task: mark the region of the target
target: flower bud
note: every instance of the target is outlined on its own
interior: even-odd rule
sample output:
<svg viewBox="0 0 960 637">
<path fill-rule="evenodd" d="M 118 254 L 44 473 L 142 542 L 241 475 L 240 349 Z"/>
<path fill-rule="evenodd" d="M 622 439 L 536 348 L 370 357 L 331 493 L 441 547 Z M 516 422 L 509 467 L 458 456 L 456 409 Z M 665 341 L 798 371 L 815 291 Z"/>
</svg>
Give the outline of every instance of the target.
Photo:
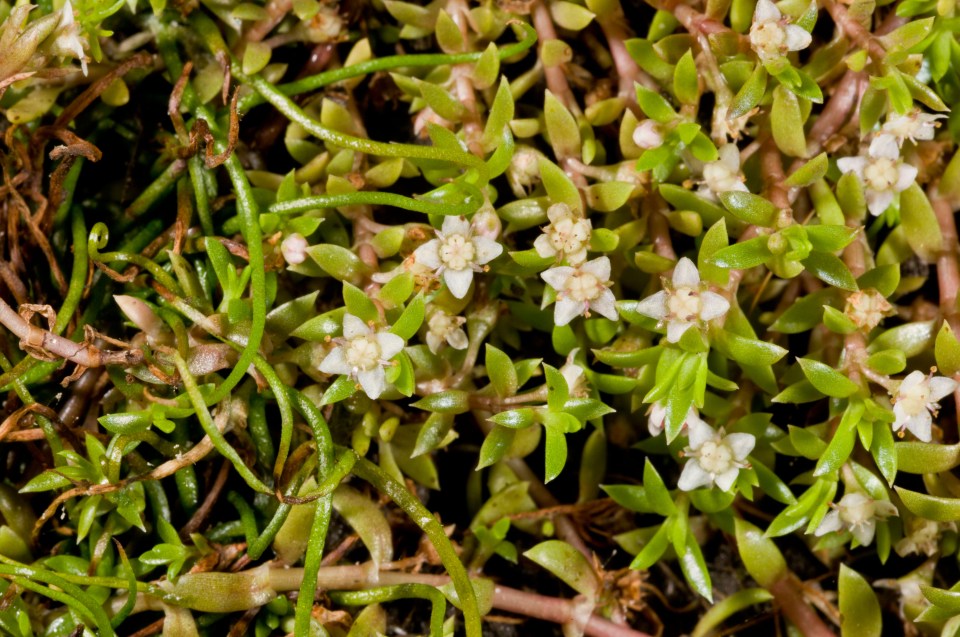
<svg viewBox="0 0 960 637">
<path fill-rule="evenodd" d="M 309 246 L 305 238 L 300 233 L 292 233 L 285 238 L 281 244 L 281 252 L 286 262 L 290 265 L 297 265 L 303 263 L 307 257 L 306 250 Z"/>
<path fill-rule="evenodd" d="M 658 148 L 663 144 L 663 137 L 662 126 L 657 122 L 651 119 L 643 120 L 635 129 L 632 138 L 634 142 L 638 147 L 646 150 Z"/>
</svg>

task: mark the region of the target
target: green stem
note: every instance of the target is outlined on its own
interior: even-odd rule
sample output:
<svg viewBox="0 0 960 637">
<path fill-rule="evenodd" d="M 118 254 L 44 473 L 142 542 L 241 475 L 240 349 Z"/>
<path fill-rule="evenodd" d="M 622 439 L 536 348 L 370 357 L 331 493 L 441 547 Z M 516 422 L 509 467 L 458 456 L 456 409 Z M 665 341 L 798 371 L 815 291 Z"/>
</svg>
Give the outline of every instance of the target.
<svg viewBox="0 0 960 637">
<path fill-rule="evenodd" d="M 268 208 L 268 212 L 276 214 L 295 214 L 319 208 L 333 208 L 356 205 L 384 205 L 421 213 L 441 215 L 469 215 L 475 212 L 482 203 L 482 194 L 478 190 L 476 196 L 467 193 L 462 203 L 434 203 L 428 200 L 411 198 L 393 193 L 377 191 L 362 191 L 353 193 L 334 195 L 318 195 L 290 200 L 273 204 Z"/>
<path fill-rule="evenodd" d="M 177 180 L 183 173 L 187 165 L 182 161 L 173 161 L 126 209 L 127 224 L 145 213 L 165 196 L 174 186 Z"/>
<path fill-rule="evenodd" d="M 199 156 L 194 156 L 189 159 L 188 166 L 195 199 L 197 206 L 197 211 L 201 226 L 202 231 L 204 236 L 210 236 L 214 234 L 214 228 L 207 190 L 204 175 L 205 168 Z"/>
<path fill-rule="evenodd" d="M 426 584 L 410 583 L 357 591 L 342 592 L 328 592 L 329 596 L 334 603 L 345 605 L 356 606 L 393 601 L 401 599 L 425 599 L 431 602 L 430 632 L 432 637 L 441 637 L 443 633 L 443 625 L 446 603 L 444 595 L 435 587 Z"/>
</svg>

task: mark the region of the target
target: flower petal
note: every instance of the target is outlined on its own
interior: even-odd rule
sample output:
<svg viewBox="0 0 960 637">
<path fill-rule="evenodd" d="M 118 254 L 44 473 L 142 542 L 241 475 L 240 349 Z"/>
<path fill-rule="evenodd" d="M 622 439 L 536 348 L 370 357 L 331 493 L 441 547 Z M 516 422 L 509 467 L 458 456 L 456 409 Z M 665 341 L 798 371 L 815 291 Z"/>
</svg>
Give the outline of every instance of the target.
<svg viewBox="0 0 960 637">
<path fill-rule="evenodd" d="M 861 545 L 866 546 L 872 543 L 875 534 L 876 526 L 876 520 L 870 519 L 851 527 L 851 532 L 853 536 Z"/>
<path fill-rule="evenodd" d="M 705 442 L 713 440 L 714 441 L 718 440 L 720 436 L 718 432 L 698 417 L 696 420 L 687 420 L 688 432 L 689 448 L 695 451 L 699 449 Z"/>
<path fill-rule="evenodd" d="M 819 537 L 832 532 L 839 531 L 842 527 L 839 517 L 839 512 L 835 510 L 831 510 L 825 515 L 820 524 L 815 531 L 814 535 Z"/>
<path fill-rule="evenodd" d="M 918 169 L 913 165 L 904 163 L 899 166 L 898 180 L 894 188 L 897 192 L 901 192 L 914 183 L 918 173 Z"/>
<path fill-rule="evenodd" d="M 735 482 L 739 473 L 739 468 L 733 467 L 715 477 L 715 484 L 723 491 L 729 491 Z"/>
<path fill-rule="evenodd" d="M 558 292 L 563 289 L 567 280 L 571 277 L 575 270 L 569 266 L 558 266 L 547 270 L 541 273 L 540 277 Z"/>
<path fill-rule="evenodd" d="M 605 289 L 598 298 L 591 301 L 589 305 L 590 309 L 612 321 L 616 321 L 619 317 L 616 303 L 616 299 L 613 293 L 610 289 Z"/>
<path fill-rule="evenodd" d="M 923 412 L 906 419 L 902 426 L 913 434 L 919 440 L 923 442 L 930 442 L 932 439 L 932 419 L 931 414 L 925 410 Z"/>
<path fill-rule="evenodd" d="M 477 236 L 472 239 L 474 245 L 476 250 L 476 263 L 482 265 L 488 263 L 502 254 L 503 250 L 503 246 L 499 243 L 487 237 Z"/>
<path fill-rule="evenodd" d="M 363 320 L 349 313 L 345 313 L 343 319 L 343 336 L 349 340 L 360 336 L 372 334 L 372 329 Z"/>
<path fill-rule="evenodd" d="M 467 294 L 470 288 L 473 278 L 474 273 L 471 269 L 457 270 L 446 269 L 443 275 L 444 281 L 452 295 L 458 299 L 464 298 Z"/>
<path fill-rule="evenodd" d="M 799 51 L 805 49 L 811 44 L 812 40 L 811 34 L 802 28 L 796 25 L 788 25 L 785 27 L 786 37 L 786 44 L 789 51 Z"/>
<path fill-rule="evenodd" d="M 740 152 L 735 143 L 728 143 L 723 145 L 718 149 L 719 157 L 719 161 L 721 162 L 731 170 L 735 172 L 739 172 L 740 164 Z"/>
<path fill-rule="evenodd" d="M 900 150 L 894 137 L 887 135 L 878 135 L 870 144 L 868 152 L 869 156 L 873 158 L 885 158 L 897 161 L 900 157 Z"/>
<path fill-rule="evenodd" d="M 668 297 L 667 292 L 661 290 L 641 301 L 634 307 L 635 311 L 646 316 L 659 320 L 663 320 L 667 315 L 667 301 Z"/>
<path fill-rule="evenodd" d="M 352 368 L 347 362 L 345 358 L 344 349 L 338 346 L 333 349 L 321 362 L 318 368 L 320 372 L 328 374 L 335 374 L 348 375 L 352 373 Z"/>
<path fill-rule="evenodd" d="M 872 190 L 866 190 L 866 198 L 869 212 L 874 216 L 880 216 L 886 211 L 893 201 L 895 194 L 892 190 L 887 190 L 879 192 Z"/>
<path fill-rule="evenodd" d="M 677 343 L 688 329 L 694 325 L 692 322 L 689 322 L 677 320 L 670 320 L 667 325 L 667 341 L 671 343 Z"/>
<path fill-rule="evenodd" d="M 399 336 L 390 332 L 385 331 L 381 331 L 376 334 L 376 339 L 381 351 L 381 358 L 384 360 L 390 360 L 402 351 L 405 344 L 403 339 Z"/>
<path fill-rule="evenodd" d="M 579 315 L 583 313 L 584 307 L 582 302 L 578 302 L 568 298 L 561 298 L 557 300 L 555 307 L 555 324 L 558 326 L 563 326 L 568 324 Z"/>
<path fill-rule="evenodd" d="M 610 280 L 611 270 L 611 264 L 608 257 L 603 256 L 587 262 L 580 266 L 580 270 L 593 275 L 602 282 L 606 282 Z"/>
<path fill-rule="evenodd" d="M 648 430 L 651 436 L 658 436 L 664 429 L 664 422 L 666 414 L 666 409 L 660 402 L 656 402 L 652 405 L 648 419 Z"/>
<path fill-rule="evenodd" d="M 957 382 L 950 378 L 937 376 L 930 379 L 928 383 L 930 390 L 930 394 L 929 398 L 931 402 L 936 402 L 954 392 L 957 387 Z"/>
<path fill-rule="evenodd" d="M 464 330 L 459 328 L 450 331 L 446 336 L 446 340 L 449 345 L 455 349 L 459 350 L 463 350 L 467 348 L 469 344 L 468 338 Z"/>
<path fill-rule="evenodd" d="M 556 203 L 549 206 L 547 210 L 547 214 L 549 221 L 553 224 L 565 218 L 573 217 L 572 211 L 568 205 L 564 203 Z"/>
<path fill-rule="evenodd" d="M 459 216 L 446 216 L 443 221 L 441 231 L 444 236 L 448 236 L 454 234 L 458 234 L 466 236 L 471 235 L 471 228 L 470 223 L 465 217 Z"/>
<path fill-rule="evenodd" d="M 728 311 L 730 307 L 729 301 L 721 295 L 710 291 L 706 291 L 700 294 L 701 304 L 701 308 L 699 316 L 702 321 L 709 321 L 724 316 Z"/>
<path fill-rule="evenodd" d="M 675 288 L 684 287 L 698 287 L 700 283 L 700 276 L 696 265 L 688 257 L 683 257 L 677 263 L 674 270 L 672 278 L 672 283 Z"/>
<path fill-rule="evenodd" d="M 369 370 L 358 372 L 358 380 L 364 392 L 372 399 L 377 399 L 385 391 L 386 387 L 385 373 L 383 368 L 379 366 Z"/>
<path fill-rule="evenodd" d="M 440 243 L 439 239 L 432 239 L 417 248 L 413 253 L 414 261 L 423 265 L 433 270 L 439 269 L 442 265 L 439 254 Z"/>
<path fill-rule="evenodd" d="M 687 491 L 691 491 L 699 487 L 710 485 L 712 481 L 711 475 L 703 470 L 696 459 L 690 459 L 684 466 L 677 485 L 680 490 Z"/>
<path fill-rule="evenodd" d="M 899 395 L 902 395 L 925 381 L 926 375 L 922 372 L 918 370 L 914 370 L 903 379 L 897 391 Z"/>
<path fill-rule="evenodd" d="M 539 256 L 543 258 L 549 258 L 557 256 L 557 252 L 549 238 L 546 234 L 541 234 L 534 240 L 534 248 Z"/>
<path fill-rule="evenodd" d="M 444 341 L 439 335 L 429 330 L 426 334 L 425 338 L 429 349 L 432 353 L 437 354 L 444 343 Z"/>
<path fill-rule="evenodd" d="M 743 462 L 751 452 L 755 446 L 756 440 L 754 435 L 747 433 L 731 433 L 725 437 L 724 441 L 732 450 L 737 461 Z"/>
<path fill-rule="evenodd" d="M 754 22 L 760 23 L 767 22 L 777 22 L 782 16 L 781 12 L 771 0 L 759 0 L 756 5 L 755 12 L 753 18 Z"/>
<path fill-rule="evenodd" d="M 860 156 L 855 157 L 845 157 L 837 160 L 837 168 L 843 173 L 853 172 L 862 180 L 865 166 L 868 158 Z"/>
</svg>

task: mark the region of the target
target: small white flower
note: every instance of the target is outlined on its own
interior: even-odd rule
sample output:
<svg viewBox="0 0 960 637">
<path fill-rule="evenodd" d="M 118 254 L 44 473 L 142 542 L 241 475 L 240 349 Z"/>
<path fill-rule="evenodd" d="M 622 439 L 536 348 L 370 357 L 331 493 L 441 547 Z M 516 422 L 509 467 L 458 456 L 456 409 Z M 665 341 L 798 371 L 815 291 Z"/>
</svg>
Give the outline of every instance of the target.
<svg viewBox="0 0 960 637">
<path fill-rule="evenodd" d="M 852 293 L 847 299 L 845 313 L 858 327 L 870 331 L 882 322 L 885 316 L 891 314 L 893 307 L 881 293 L 875 289 L 870 288 Z"/>
<path fill-rule="evenodd" d="M 912 517 L 904 523 L 905 536 L 894 545 L 894 549 L 900 557 L 912 554 L 922 554 L 931 557 L 940 551 L 940 537 L 944 531 L 951 531 L 956 532 L 957 528 L 955 522 L 939 522 L 919 517 Z"/>
<path fill-rule="evenodd" d="M 574 348 L 567 356 L 565 364 L 558 370 L 565 380 L 567 385 L 570 396 L 581 398 L 588 396 L 589 390 L 584 368 L 575 362 L 575 358 L 581 348 Z"/>
<path fill-rule="evenodd" d="M 604 256 L 587 262 L 575 267 L 567 266 L 554 267 L 543 272 L 541 276 L 557 293 L 555 312 L 555 325 L 560 326 L 566 325 L 578 315 L 589 316 L 592 310 L 611 320 L 617 320 L 618 316 L 615 296 L 609 288 L 611 269 L 609 258 Z"/>
<path fill-rule="evenodd" d="M 664 431 L 666 418 L 666 407 L 661 401 L 657 401 L 652 404 L 648 418 L 648 430 L 651 436 L 655 437 Z M 700 418 L 696 408 L 691 406 L 685 417 L 682 427 L 689 427 L 694 420 L 698 423 L 707 424 Z"/>
<path fill-rule="evenodd" d="M 661 326 L 665 323 L 667 327 L 667 342 L 677 343 L 689 327 L 696 326 L 702 328 L 708 322 L 725 316 L 730 307 L 729 301 L 721 295 L 706 289 L 706 285 L 701 283 L 700 276 L 696 266 L 689 258 L 683 257 L 677 262 L 672 279 L 672 285 L 641 301 L 636 307 L 636 311 L 659 321 Z"/>
<path fill-rule="evenodd" d="M 72 56 L 81 61 L 83 75 L 87 75 L 87 64 L 82 39 L 79 35 L 79 25 L 75 22 L 74 11 L 70 0 L 66 0 L 61 10 L 61 16 L 57 34 L 52 45 L 52 50 L 61 57 Z"/>
<path fill-rule="evenodd" d="M 426 336 L 426 341 L 430 351 L 437 354 L 445 343 L 458 351 L 468 348 L 468 338 L 462 327 L 466 322 L 465 317 L 451 315 L 441 310 L 436 310 L 427 321 L 428 329 Z"/>
<path fill-rule="evenodd" d="M 488 237 L 475 235 L 470 223 L 463 217 L 448 216 L 444 219 L 441 230 L 437 232 L 438 238 L 430 240 L 416 249 L 414 253 L 415 261 L 426 266 L 442 277 L 452 295 L 460 300 L 465 297 L 472 283 L 475 271 L 483 271 L 482 266 L 499 256 L 503 250 L 503 246 Z"/>
<path fill-rule="evenodd" d="M 375 330 L 355 316 L 345 312 L 343 320 L 343 338 L 333 339 L 337 344 L 319 365 L 319 370 L 324 373 L 345 375 L 357 381 L 365 393 L 372 399 L 377 399 L 386 389 L 385 368 L 396 355 L 400 353 L 404 346 L 404 339 L 384 329 Z"/>
<path fill-rule="evenodd" d="M 309 246 L 307 241 L 300 233 L 293 233 L 284 238 L 281 244 L 281 253 L 286 262 L 290 265 L 297 265 L 304 262 L 307 255 L 306 250 Z"/>
<path fill-rule="evenodd" d="M 507 179 L 511 189 L 518 198 L 523 198 L 527 196 L 528 192 L 540 182 L 539 162 L 542 155 L 534 149 L 528 146 L 523 145 L 516 148 L 506 173 Z"/>
<path fill-rule="evenodd" d="M 907 139 L 915 143 L 919 140 L 932 140 L 939 125 L 937 120 L 946 119 L 947 115 L 939 114 L 935 115 L 922 112 L 917 109 L 903 115 L 888 116 L 881 130 L 881 135 L 886 134 L 894 137 L 898 145 L 902 145 Z"/>
<path fill-rule="evenodd" d="M 928 376 L 919 371 L 913 371 L 903 379 L 892 396 L 895 420 L 893 424 L 894 431 L 910 430 L 920 441 L 930 442 L 932 437 L 932 415 L 936 414 L 939 408 L 938 401 L 953 392 L 957 387 L 957 383 L 949 378 Z"/>
<path fill-rule="evenodd" d="M 566 259 L 572 266 L 586 261 L 589 243 L 592 231 L 591 221 L 573 213 L 569 206 L 563 203 L 557 203 L 550 206 L 546 212 L 551 223 L 543 229 L 543 233 L 534 240 L 534 248 L 539 256 L 545 258 L 556 258 L 560 260 Z"/>
<path fill-rule="evenodd" d="M 723 144 L 718 150 L 720 159 L 705 164 L 702 171 L 702 181 L 698 189 L 698 193 L 713 201 L 717 201 L 717 194 L 732 191 L 748 192 L 744 179 L 740 173 L 740 151 L 734 143 Z"/>
<path fill-rule="evenodd" d="M 733 485 L 741 469 L 750 467 L 746 459 L 755 446 L 756 440 L 752 434 L 744 433 L 732 433 L 725 436 L 723 430 L 715 430 L 698 418 L 688 423 L 689 445 L 683 452 L 689 459 L 685 464 L 678 482 L 678 488 L 684 491 L 690 491 L 700 487 L 715 484 L 723 491 L 728 491 Z"/>
<path fill-rule="evenodd" d="M 871 142 L 866 156 L 849 157 L 838 159 L 837 166 L 844 173 L 854 172 L 864 185 L 868 209 L 873 216 L 879 216 L 890 206 L 896 194 L 908 188 L 914 181 L 919 170 L 915 167 L 902 162 L 896 140 L 892 135 L 880 135 Z"/>
<path fill-rule="evenodd" d="M 791 24 L 783 16 L 774 3 L 769 0 L 759 0 L 756 7 L 749 35 L 750 44 L 762 62 L 766 63 L 778 60 L 791 51 L 797 51 L 807 48 L 811 43 L 812 39 L 811 34 L 799 26 Z"/>
<path fill-rule="evenodd" d="M 831 532 L 850 531 L 859 544 L 865 546 L 871 544 L 875 534 L 877 519 L 883 520 L 889 517 L 898 515 L 898 510 L 891 502 L 884 500 L 875 500 L 859 492 L 845 493 L 838 504 L 832 504 L 833 509 L 825 515 L 814 534 L 819 537 Z"/>
<path fill-rule="evenodd" d="M 632 137 L 634 144 L 640 148 L 646 150 L 654 149 L 659 147 L 664 143 L 663 126 L 650 118 L 639 123 L 634 130 Z"/>
</svg>

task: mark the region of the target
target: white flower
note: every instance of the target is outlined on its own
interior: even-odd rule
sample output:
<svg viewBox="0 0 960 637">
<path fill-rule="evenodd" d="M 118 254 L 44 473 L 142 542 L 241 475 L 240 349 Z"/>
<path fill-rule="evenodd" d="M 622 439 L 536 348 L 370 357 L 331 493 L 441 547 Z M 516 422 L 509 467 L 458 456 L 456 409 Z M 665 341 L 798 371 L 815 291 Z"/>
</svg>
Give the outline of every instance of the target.
<svg viewBox="0 0 960 637">
<path fill-rule="evenodd" d="M 815 536 L 822 536 L 831 532 L 849 530 L 859 544 L 865 546 L 870 544 L 874 538 L 877 520 L 898 515 L 898 510 L 892 503 L 886 500 L 875 500 L 859 492 L 845 493 L 838 504 L 832 504 L 833 509 L 825 515 L 815 532 Z"/>
<path fill-rule="evenodd" d="M 941 534 L 945 531 L 951 531 L 956 532 L 957 528 L 955 522 L 939 522 L 919 517 L 912 517 L 904 523 L 905 536 L 894 545 L 894 549 L 900 557 L 912 554 L 923 554 L 930 557 L 939 552 Z"/>
<path fill-rule="evenodd" d="M 736 433 L 725 435 L 723 430 L 717 431 L 698 418 L 688 423 L 689 445 L 683 452 L 689 459 L 685 464 L 678 482 L 678 488 L 684 491 L 690 491 L 702 486 L 709 486 L 715 483 L 722 491 L 728 491 L 733 485 L 741 468 L 750 467 L 746 459 L 755 446 L 756 440 L 752 434 Z"/>
<path fill-rule="evenodd" d="M 928 376 L 919 371 L 913 371 L 903 379 L 892 395 L 895 419 L 893 426 L 894 431 L 910 430 L 920 441 L 931 442 L 932 424 L 932 414 L 936 414 L 939 408 L 938 401 L 953 392 L 957 387 L 957 383 L 950 378 Z"/>
<path fill-rule="evenodd" d="M 837 166 L 844 173 L 854 172 L 864 185 L 868 209 L 872 215 L 879 216 L 890 206 L 896 194 L 908 188 L 914 181 L 918 172 L 916 167 L 902 162 L 895 138 L 891 135 L 880 135 L 871 142 L 866 156 L 849 157 L 838 159 Z"/>
<path fill-rule="evenodd" d="M 900 146 L 907 139 L 915 143 L 919 140 L 930 140 L 934 139 L 935 129 L 939 126 L 938 119 L 946 119 L 947 115 L 939 114 L 935 115 L 922 112 L 916 109 L 907 114 L 888 117 L 881 130 L 881 134 L 892 135 Z"/>
<path fill-rule="evenodd" d="M 557 293 L 555 312 L 555 324 L 559 326 L 568 325 L 579 313 L 589 317 L 591 309 L 611 320 L 617 320 L 618 316 L 615 297 L 609 288 L 611 268 L 609 258 L 604 256 L 587 262 L 575 267 L 567 266 L 554 267 L 543 272 L 541 276 Z"/>
<path fill-rule="evenodd" d="M 655 437 L 664 431 L 666 418 L 666 407 L 661 401 L 657 401 L 652 404 L 648 418 L 648 430 L 651 436 Z M 698 423 L 706 424 L 699 416 L 696 408 L 691 406 L 685 418 L 682 426 L 689 428 L 694 420 Z"/>
<path fill-rule="evenodd" d="M 297 265 L 304 262 L 307 255 L 306 250 L 309 246 L 305 238 L 300 233 L 293 233 L 284 238 L 281 244 L 281 253 L 286 262 L 290 265 Z"/>
<path fill-rule="evenodd" d="M 636 307 L 636 311 L 659 321 L 661 326 L 665 323 L 667 327 L 667 341 L 671 343 L 678 342 L 687 329 L 695 325 L 702 328 L 707 322 L 723 317 L 731 307 L 729 301 L 721 295 L 706 289 L 705 285 L 701 283 L 698 269 L 689 258 L 683 257 L 678 262 L 674 270 L 671 286 L 654 294 L 640 302 Z"/>
<path fill-rule="evenodd" d="M 83 74 L 87 76 L 87 64 L 83 46 L 83 42 L 78 33 L 79 27 L 75 21 L 73 8 L 70 0 L 66 0 L 61 10 L 61 17 L 58 27 L 58 33 L 51 47 L 54 53 L 63 57 L 72 56 L 80 60 Z"/>
<path fill-rule="evenodd" d="M 591 221 L 573 213 L 569 206 L 563 203 L 557 203 L 550 206 L 546 212 L 551 223 L 543 229 L 543 233 L 534 240 L 534 247 L 539 257 L 548 258 L 566 259 L 572 265 L 583 263 L 587 257 L 587 252 L 592 231 Z"/>
<path fill-rule="evenodd" d="M 542 155 L 530 146 L 520 145 L 516 148 L 506 173 L 507 179 L 515 195 L 519 198 L 526 197 L 529 191 L 540 182 L 539 162 Z"/>
<path fill-rule="evenodd" d="M 740 174 L 740 151 L 734 143 L 723 144 L 718 150 L 720 158 L 716 161 L 706 163 L 702 171 L 703 178 L 698 190 L 700 194 L 715 202 L 719 193 L 731 191 L 748 191 L 743 178 Z"/>
<path fill-rule="evenodd" d="M 635 145 L 642 149 L 648 150 L 660 147 L 664 143 L 663 128 L 661 124 L 650 118 L 639 123 L 632 134 L 632 138 Z"/>
<path fill-rule="evenodd" d="M 345 375 L 357 381 L 365 393 L 372 399 L 377 399 L 386 390 L 385 366 L 389 365 L 391 359 L 401 352 L 405 344 L 402 338 L 384 329 L 374 331 L 370 326 L 354 315 L 345 312 L 343 320 L 343 338 L 333 339 L 337 344 L 319 365 L 319 370 L 324 373 Z"/>
<path fill-rule="evenodd" d="M 475 271 L 483 271 L 482 266 L 499 256 L 504 248 L 497 242 L 487 237 L 475 235 L 469 221 L 462 217 L 449 216 L 444 219 L 441 230 L 437 232 L 438 238 L 430 240 L 416 249 L 414 253 L 415 261 L 428 267 L 442 277 L 452 295 L 460 300 L 465 297 L 471 285 Z"/>
<path fill-rule="evenodd" d="M 574 348 L 567 356 L 565 364 L 558 370 L 565 380 L 567 384 L 569 394 L 574 397 L 581 398 L 588 396 L 589 390 L 585 373 L 583 367 L 575 362 L 575 358 L 581 348 Z"/>
<path fill-rule="evenodd" d="M 845 313 L 857 326 L 868 331 L 871 330 L 882 322 L 883 318 L 891 313 L 893 307 L 880 292 L 872 288 L 853 292 L 847 299 Z"/>
<path fill-rule="evenodd" d="M 766 63 L 777 60 L 791 51 L 797 51 L 807 48 L 811 43 L 812 39 L 811 34 L 799 26 L 791 24 L 783 16 L 774 3 L 769 0 L 759 0 L 756 7 L 749 35 L 750 44 L 762 62 Z"/>
<path fill-rule="evenodd" d="M 468 338 L 462 327 L 467 322 L 464 317 L 451 315 L 441 310 L 436 310 L 427 321 L 428 329 L 426 336 L 427 345 L 432 353 L 437 354 L 445 343 L 456 349 L 461 350 L 468 348 Z"/>
</svg>

